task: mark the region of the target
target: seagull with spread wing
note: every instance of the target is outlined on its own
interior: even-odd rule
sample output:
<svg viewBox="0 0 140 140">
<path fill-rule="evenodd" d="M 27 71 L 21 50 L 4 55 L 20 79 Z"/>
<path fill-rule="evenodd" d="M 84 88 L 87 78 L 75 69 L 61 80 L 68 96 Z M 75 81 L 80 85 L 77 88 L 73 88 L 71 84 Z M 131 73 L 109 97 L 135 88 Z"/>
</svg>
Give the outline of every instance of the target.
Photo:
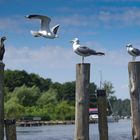
<svg viewBox="0 0 140 140">
<path fill-rule="evenodd" d="M 31 34 L 35 37 L 40 37 L 41 36 L 46 38 L 53 39 L 58 37 L 57 33 L 59 26 L 60 25 L 57 25 L 51 28 L 50 27 L 51 18 L 43 15 L 27 15 L 26 18 L 33 19 L 39 19 L 41 22 L 41 29 L 38 31 L 32 31 L 31 29 Z"/>
<path fill-rule="evenodd" d="M 84 63 L 84 57 L 90 56 L 93 55 L 101 55 L 99 56 L 104 55 L 106 55 L 102 52 L 98 52 L 85 46 L 80 45 L 80 42 L 78 38 L 74 38 L 74 39 L 69 42 L 72 42 L 73 44 L 73 51 L 77 54 L 81 56 L 82 56 L 82 63 Z"/>
<path fill-rule="evenodd" d="M 127 49 L 127 52 L 132 56 L 132 60 L 135 61 L 136 57 L 139 56 L 140 56 L 140 50 L 136 48 L 133 47 L 132 44 L 128 44 L 126 45 Z"/>
</svg>

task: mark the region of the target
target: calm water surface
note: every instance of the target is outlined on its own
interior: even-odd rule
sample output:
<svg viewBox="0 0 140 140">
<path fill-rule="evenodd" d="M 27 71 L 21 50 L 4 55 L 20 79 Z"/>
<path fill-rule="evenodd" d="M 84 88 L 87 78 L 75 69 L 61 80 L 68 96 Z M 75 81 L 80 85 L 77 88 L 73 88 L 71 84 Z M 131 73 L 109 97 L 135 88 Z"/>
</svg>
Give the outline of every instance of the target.
<svg viewBox="0 0 140 140">
<path fill-rule="evenodd" d="M 48 126 L 30 127 L 18 127 L 17 130 L 17 139 L 20 140 L 74 140 L 74 125 L 51 125 L 53 126 Z M 117 123 L 110 123 L 108 124 L 109 130 L 109 140 L 132 140 L 131 133 L 131 121 L 125 120 L 124 121 L 120 121 Z M 99 140 L 98 125 L 99 124 L 90 124 L 90 140 Z"/>
</svg>

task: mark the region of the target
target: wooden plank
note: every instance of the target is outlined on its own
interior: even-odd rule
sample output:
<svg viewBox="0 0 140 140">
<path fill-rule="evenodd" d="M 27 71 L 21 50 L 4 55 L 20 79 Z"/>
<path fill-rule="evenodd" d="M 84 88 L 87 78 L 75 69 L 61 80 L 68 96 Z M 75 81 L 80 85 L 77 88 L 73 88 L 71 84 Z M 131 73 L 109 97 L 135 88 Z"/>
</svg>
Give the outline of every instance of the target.
<svg viewBox="0 0 140 140">
<path fill-rule="evenodd" d="M 97 99 L 98 103 L 98 118 L 99 116 L 98 120 L 99 118 L 98 123 L 99 127 L 97 128 L 99 128 L 99 132 L 100 140 L 108 140 L 108 131 L 107 116 L 107 105 L 106 94 L 105 90 L 97 90 L 97 95 L 98 99 L 97 97 L 98 101 Z"/>
<path fill-rule="evenodd" d="M 133 62 L 129 62 L 128 66 L 129 78 L 129 87 L 131 102 L 131 106 L 132 122 L 132 134 L 133 140 L 140 140 L 140 63 L 139 61 L 135 62 L 137 61 Z"/>
<path fill-rule="evenodd" d="M 89 95 L 88 91 L 89 89 L 90 73 L 90 64 L 84 63 L 80 64 L 77 64 L 76 67 L 76 103 L 75 120 L 75 140 L 89 140 Z"/>
<path fill-rule="evenodd" d="M 0 140 L 3 140 L 4 138 L 4 66 L 5 66 L 3 62 L 0 61 Z"/>
<path fill-rule="evenodd" d="M 5 120 L 5 126 L 6 136 L 6 140 L 17 140 L 16 131 L 16 121 L 14 120 Z"/>
</svg>

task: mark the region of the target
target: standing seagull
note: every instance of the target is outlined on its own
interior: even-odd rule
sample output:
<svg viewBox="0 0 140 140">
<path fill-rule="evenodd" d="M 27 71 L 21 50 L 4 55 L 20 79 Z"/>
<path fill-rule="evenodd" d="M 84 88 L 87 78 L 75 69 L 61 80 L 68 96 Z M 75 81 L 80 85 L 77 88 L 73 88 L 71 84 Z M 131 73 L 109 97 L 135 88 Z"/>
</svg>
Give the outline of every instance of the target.
<svg viewBox="0 0 140 140">
<path fill-rule="evenodd" d="M 6 39 L 6 37 L 1 37 L 0 42 L 0 59 L 2 62 L 4 55 L 5 51 L 4 42 Z"/>
<path fill-rule="evenodd" d="M 30 31 L 31 33 L 34 37 L 38 37 L 42 36 L 46 38 L 53 39 L 58 37 L 57 33 L 59 26 L 60 25 L 57 25 L 53 27 L 50 29 L 49 24 L 50 26 L 51 18 L 47 17 L 48 16 L 38 15 L 27 15 L 26 18 L 33 19 L 37 19 L 41 20 L 41 29 L 38 31 L 31 31 L 33 30 Z"/>
<path fill-rule="evenodd" d="M 78 38 L 74 38 L 74 39 L 69 42 L 72 42 L 73 44 L 73 51 L 77 54 L 81 56 L 82 56 L 82 63 L 84 63 L 84 57 L 86 57 L 92 55 L 101 55 L 99 56 L 104 55 L 106 55 L 104 53 L 100 52 L 96 52 L 96 51 L 89 48 L 85 46 L 81 46 L 80 43 L 79 39 Z"/>
<path fill-rule="evenodd" d="M 140 56 L 140 50 L 136 48 L 133 48 L 132 44 L 128 44 L 126 45 L 128 53 L 131 55 L 132 55 L 132 60 L 135 61 L 136 57 L 139 56 Z"/>
</svg>

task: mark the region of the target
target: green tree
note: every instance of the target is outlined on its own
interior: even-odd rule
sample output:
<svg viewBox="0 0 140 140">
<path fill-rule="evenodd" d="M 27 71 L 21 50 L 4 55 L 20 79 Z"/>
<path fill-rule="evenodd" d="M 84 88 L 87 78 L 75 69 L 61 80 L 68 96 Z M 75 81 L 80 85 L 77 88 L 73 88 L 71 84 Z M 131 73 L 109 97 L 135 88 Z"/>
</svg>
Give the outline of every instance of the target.
<svg viewBox="0 0 140 140">
<path fill-rule="evenodd" d="M 113 107 L 113 103 L 116 99 L 116 96 L 114 96 L 114 91 L 115 93 L 114 88 L 112 83 L 108 81 L 104 81 L 102 85 L 103 88 L 106 92 L 107 100 L 108 106 L 107 104 L 108 111 L 108 115 L 112 115 L 110 114 L 114 113 L 113 109 L 112 105 Z"/>
<path fill-rule="evenodd" d="M 128 99 L 123 100 L 121 99 L 117 99 L 113 104 L 113 111 L 121 117 L 122 116 L 130 116 L 131 112 L 130 105 L 130 100 Z"/>
<path fill-rule="evenodd" d="M 90 82 L 89 89 L 89 94 L 91 95 L 95 94 L 97 89 L 97 85 L 93 82 L 91 84 Z"/>
<path fill-rule="evenodd" d="M 122 112 L 123 116 L 130 116 L 131 114 L 130 100 L 129 99 L 125 99 L 124 101 L 123 99 L 123 106 L 122 104 L 123 114 Z"/>
<path fill-rule="evenodd" d="M 56 116 L 61 114 L 57 114 L 55 110 L 56 110 L 56 106 L 58 105 L 55 104 L 48 104 L 42 108 L 46 109 L 51 120 L 56 120 Z"/>
<path fill-rule="evenodd" d="M 10 118 L 14 119 L 12 118 L 17 119 L 18 119 L 24 114 L 25 110 L 23 106 L 18 103 L 19 102 L 17 98 L 16 97 L 12 97 L 11 99 L 6 102 L 4 106 L 5 118 L 12 119 Z"/>
<path fill-rule="evenodd" d="M 24 106 L 32 106 L 36 105 L 36 103 L 41 94 L 39 88 L 34 86 L 33 87 L 29 87 L 24 86 L 17 88 L 13 91 L 13 95 L 15 95 L 18 99 L 20 104 Z"/>
<path fill-rule="evenodd" d="M 22 70 L 23 71 L 16 70 L 14 71 L 10 70 L 6 70 L 4 74 L 4 78 L 5 76 L 4 80 L 5 86 L 8 87 L 9 91 L 12 91 L 16 88 L 14 87 L 19 87 L 23 85 L 24 84 L 28 83 L 29 79 L 29 77 L 26 71 Z"/>
<path fill-rule="evenodd" d="M 62 92 L 61 90 L 62 100 L 61 98 L 62 101 L 65 100 L 69 102 L 74 101 L 75 101 L 75 82 L 74 81 L 72 82 L 65 82 L 62 86 L 62 90 L 61 88 Z"/>
<path fill-rule="evenodd" d="M 36 74 L 33 73 L 29 74 L 30 80 L 30 82 L 29 80 L 27 86 L 32 87 L 32 86 L 36 86 L 36 87 L 40 88 L 41 91 L 47 91 L 50 87 L 50 86 L 52 83 L 51 79 L 45 79 Z"/>
<path fill-rule="evenodd" d="M 63 95 L 62 92 L 62 84 L 58 82 L 54 82 L 56 83 L 52 83 L 50 87 L 51 89 L 55 89 L 57 92 L 57 100 L 60 101 L 61 101 L 63 97 L 61 96 Z"/>
<path fill-rule="evenodd" d="M 57 104 L 56 109 L 55 111 L 57 116 L 56 119 L 63 120 L 73 120 L 74 118 L 75 113 L 74 108 L 74 106 L 70 106 L 67 102 L 68 101 L 62 101 L 61 103 Z"/>
<path fill-rule="evenodd" d="M 12 91 L 17 87 L 21 87 L 22 85 L 26 85 L 28 87 L 36 86 L 37 87 L 42 91 L 47 91 L 50 87 L 52 83 L 51 79 L 45 79 L 36 74 L 33 73 L 29 74 L 25 71 L 23 69 L 22 71 L 18 70 L 13 70 L 15 71 L 10 70 L 6 70 L 5 73 L 4 77 L 5 76 L 4 80 L 5 86 L 10 90 L 8 91 Z"/>
<path fill-rule="evenodd" d="M 54 89 L 49 89 L 47 92 L 43 93 L 42 94 L 38 100 L 37 103 L 37 105 L 42 106 L 44 106 L 48 104 L 57 104 L 58 100 L 57 102 L 57 91 Z"/>
<path fill-rule="evenodd" d="M 103 84 L 103 88 L 106 92 L 107 96 L 108 99 L 112 97 L 115 91 L 113 90 L 114 88 L 112 83 L 108 81 L 104 81 Z"/>
</svg>

